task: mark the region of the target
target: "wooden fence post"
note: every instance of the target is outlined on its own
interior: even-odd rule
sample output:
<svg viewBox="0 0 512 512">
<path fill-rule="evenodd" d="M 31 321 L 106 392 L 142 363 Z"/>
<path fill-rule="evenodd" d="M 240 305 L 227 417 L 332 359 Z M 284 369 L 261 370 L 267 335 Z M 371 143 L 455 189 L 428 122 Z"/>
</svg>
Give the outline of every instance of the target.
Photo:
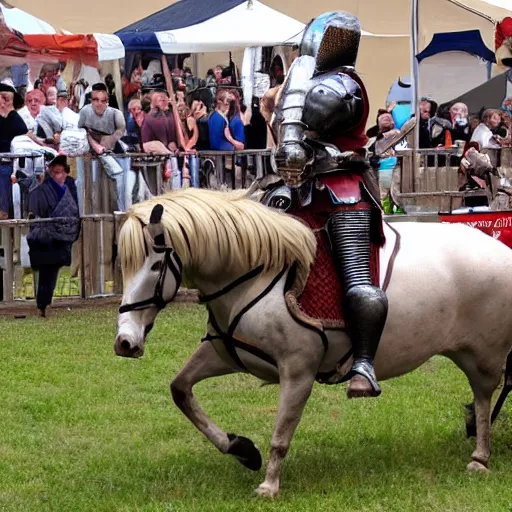
<svg viewBox="0 0 512 512">
<path fill-rule="evenodd" d="M 13 292 L 14 267 L 13 256 L 13 248 L 12 231 L 9 226 L 2 226 L 2 243 L 4 250 L 4 263 L 5 261 L 3 276 L 3 290 L 4 296 L 3 298 L 4 302 L 12 302 L 14 297 Z"/>
</svg>

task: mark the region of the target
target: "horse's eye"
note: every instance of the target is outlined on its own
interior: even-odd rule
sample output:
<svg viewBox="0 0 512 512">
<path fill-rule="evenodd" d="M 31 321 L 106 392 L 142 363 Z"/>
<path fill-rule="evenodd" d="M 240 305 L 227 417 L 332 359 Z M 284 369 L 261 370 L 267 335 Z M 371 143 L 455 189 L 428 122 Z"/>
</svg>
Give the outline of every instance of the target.
<svg viewBox="0 0 512 512">
<path fill-rule="evenodd" d="M 162 262 L 160 261 L 158 261 L 153 264 L 151 268 L 151 271 L 158 272 L 161 270 L 162 266 Z"/>
</svg>

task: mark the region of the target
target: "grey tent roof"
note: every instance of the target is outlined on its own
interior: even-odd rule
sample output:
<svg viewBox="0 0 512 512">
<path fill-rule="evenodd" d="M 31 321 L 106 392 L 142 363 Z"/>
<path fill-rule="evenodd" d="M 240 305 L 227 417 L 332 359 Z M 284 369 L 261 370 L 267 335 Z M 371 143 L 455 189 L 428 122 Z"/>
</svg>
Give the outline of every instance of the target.
<svg viewBox="0 0 512 512">
<path fill-rule="evenodd" d="M 509 71 L 495 77 L 479 86 L 440 106 L 440 110 L 456 102 L 462 102 L 466 104 L 471 114 L 477 114 L 483 108 L 501 108 L 503 100 L 505 99 L 507 84 L 507 76 Z"/>
</svg>

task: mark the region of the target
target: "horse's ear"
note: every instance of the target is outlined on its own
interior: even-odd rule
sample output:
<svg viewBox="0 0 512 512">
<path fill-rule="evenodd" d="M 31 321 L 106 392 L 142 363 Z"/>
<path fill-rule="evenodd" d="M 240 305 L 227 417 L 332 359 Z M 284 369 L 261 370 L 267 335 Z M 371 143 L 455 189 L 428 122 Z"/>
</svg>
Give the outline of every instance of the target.
<svg viewBox="0 0 512 512">
<path fill-rule="evenodd" d="M 164 210 L 163 206 L 160 204 L 156 204 L 158 205 L 155 205 L 151 213 L 150 218 L 150 224 L 157 224 L 161 222 L 161 220 Z"/>
<path fill-rule="evenodd" d="M 165 246 L 165 240 L 163 228 L 161 224 L 161 221 L 164 210 L 163 206 L 160 204 L 156 204 L 153 209 L 150 216 L 150 222 L 147 227 L 148 232 L 152 238 L 155 245 L 158 246 Z"/>
</svg>

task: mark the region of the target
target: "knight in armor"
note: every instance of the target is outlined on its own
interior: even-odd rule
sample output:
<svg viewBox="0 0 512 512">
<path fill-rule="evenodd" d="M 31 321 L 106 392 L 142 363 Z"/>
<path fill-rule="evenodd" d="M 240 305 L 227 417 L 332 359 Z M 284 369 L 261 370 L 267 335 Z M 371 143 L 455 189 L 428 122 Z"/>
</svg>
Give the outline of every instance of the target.
<svg viewBox="0 0 512 512">
<path fill-rule="evenodd" d="M 373 171 L 366 162 L 364 146 L 367 142 L 365 131 L 369 110 L 368 97 L 364 86 L 355 69 L 361 32 L 359 21 L 355 16 L 341 11 L 324 13 L 312 21 L 305 30 L 300 49 L 300 55 L 293 63 L 278 98 L 272 125 L 277 145 L 274 155 L 276 172 L 285 184 L 268 191 L 266 203 L 270 206 L 286 209 L 291 213 L 298 208 L 325 213 L 327 231 L 339 277 L 343 286 L 343 308 L 347 329 L 354 349 L 353 366 L 342 381 L 350 381 L 348 397 L 378 396 L 381 392 L 374 371 L 374 360 L 387 316 L 388 304 L 386 294 L 372 282 L 371 267 L 371 243 L 381 246 L 384 242 L 378 184 Z"/>
</svg>

